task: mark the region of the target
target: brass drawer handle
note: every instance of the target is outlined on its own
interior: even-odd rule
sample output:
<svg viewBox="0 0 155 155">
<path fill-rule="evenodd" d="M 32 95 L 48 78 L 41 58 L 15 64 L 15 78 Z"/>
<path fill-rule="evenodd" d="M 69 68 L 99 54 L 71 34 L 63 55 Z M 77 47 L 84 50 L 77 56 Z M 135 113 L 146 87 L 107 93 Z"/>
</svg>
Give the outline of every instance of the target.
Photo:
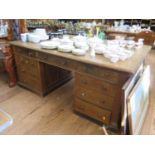
<svg viewBox="0 0 155 155">
<path fill-rule="evenodd" d="M 62 61 L 62 65 L 67 65 L 67 61 L 64 61 L 63 63 Z"/>
<path fill-rule="evenodd" d="M 106 119 L 106 117 L 104 116 L 102 116 L 102 120 L 105 121 Z"/>
<path fill-rule="evenodd" d="M 101 104 L 105 104 L 105 101 L 100 101 L 97 103 Z"/>
<path fill-rule="evenodd" d="M 29 56 L 33 56 L 33 53 L 31 52 L 28 53 Z"/>
<path fill-rule="evenodd" d="M 82 85 L 83 84 L 87 84 L 87 81 L 85 80 L 81 80 Z"/>
<path fill-rule="evenodd" d="M 78 106 L 77 108 L 81 110 L 85 111 L 85 106 Z"/>
<path fill-rule="evenodd" d="M 107 91 L 107 88 L 103 86 L 102 85 L 102 90 L 105 91 Z"/>
<path fill-rule="evenodd" d="M 81 97 L 82 95 L 84 98 L 85 94 L 86 93 L 81 93 Z"/>
<path fill-rule="evenodd" d="M 40 59 L 45 60 L 47 59 L 47 56 L 45 56 Z"/>
<path fill-rule="evenodd" d="M 23 82 L 26 82 L 28 80 L 23 79 Z"/>
<path fill-rule="evenodd" d="M 27 60 L 24 62 L 27 64 L 30 62 Z"/>
<path fill-rule="evenodd" d="M 22 72 L 25 72 L 25 69 L 21 69 Z"/>
</svg>

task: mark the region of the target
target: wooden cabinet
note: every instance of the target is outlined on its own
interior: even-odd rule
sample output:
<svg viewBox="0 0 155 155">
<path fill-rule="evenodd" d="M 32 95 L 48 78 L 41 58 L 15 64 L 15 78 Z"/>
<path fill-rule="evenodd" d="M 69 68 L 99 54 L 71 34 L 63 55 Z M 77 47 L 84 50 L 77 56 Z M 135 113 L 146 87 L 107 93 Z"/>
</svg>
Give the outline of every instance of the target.
<svg viewBox="0 0 155 155">
<path fill-rule="evenodd" d="M 16 64 L 18 79 L 18 83 L 22 86 L 31 90 L 41 95 L 45 95 L 46 94 L 50 91 L 64 83 L 71 78 L 71 72 L 65 70 L 60 68 L 43 63 L 38 61 L 36 57 L 37 55 L 37 53 L 30 50 L 18 47 L 14 47 L 14 52 Z"/>
<path fill-rule="evenodd" d="M 105 81 L 107 80 L 103 78 L 102 79 L 94 77 L 95 76 L 86 75 L 88 74 L 75 73 L 75 80 L 74 93 L 75 101 L 73 107 L 75 111 L 88 116 L 106 125 L 110 128 L 116 131 L 120 131 L 121 125 L 121 115 L 123 107 L 124 101 L 124 92 L 123 88 L 126 83 L 126 82 L 122 83 L 118 83 L 114 84 L 109 81 Z M 136 83 L 142 73 L 143 69 L 143 65 L 141 65 L 136 74 L 134 77 L 134 80 L 131 76 L 132 82 L 132 87 Z M 121 74 L 119 74 L 118 78 L 121 78 Z M 131 87 L 130 90 L 132 89 Z"/>
<path fill-rule="evenodd" d="M 115 129 L 118 129 L 119 127 L 120 115 L 121 111 L 122 97 L 121 99 L 122 93 L 121 89 L 122 87 L 122 83 L 112 84 L 112 83 L 105 80 L 104 78 L 100 79 L 93 76 L 91 76 L 84 74 L 76 73 L 75 76 L 75 86 L 74 93 L 75 97 L 74 110 L 81 113 L 89 116 L 92 118 L 110 126 Z M 84 104 L 84 108 L 82 108 L 82 104 Z M 91 112 L 93 111 L 93 108 L 95 112 Z"/>
</svg>

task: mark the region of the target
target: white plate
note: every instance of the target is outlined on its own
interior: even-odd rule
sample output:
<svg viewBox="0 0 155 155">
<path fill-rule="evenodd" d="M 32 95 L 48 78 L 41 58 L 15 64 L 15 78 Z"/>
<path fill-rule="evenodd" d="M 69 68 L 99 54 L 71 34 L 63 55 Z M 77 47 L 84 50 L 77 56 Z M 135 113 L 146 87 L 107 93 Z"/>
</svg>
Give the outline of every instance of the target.
<svg viewBox="0 0 155 155">
<path fill-rule="evenodd" d="M 86 51 L 82 49 L 73 49 L 72 52 L 74 55 L 82 56 L 86 54 Z"/>
<path fill-rule="evenodd" d="M 73 41 L 68 38 L 62 38 L 64 39 L 60 39 L 61 44 L 64 45 L 73 45 Z"/>
<path fill-rule="evenodd" d="M 100 46 L 96 46 L 95 49 L 95 53 L 98 54 L 103 54 L 104 52 L 105 50 L 106 52 L 106 49 L 104 45 L 98 45 Z"/>
<path fill-rule="evenodd" d="M 41 48 L 50 49 L 56 49 L 59 45 L 61 43 L 54 41 L 45 41 L 40 43 Z"/>
<path fill-rule="evenodd" d="M 73 46 L 69 45 L 59 45 L 58 47 L 58 51 L 63 52 L 73 52 L 71 51 L 75 48 Z"/>
</svg>

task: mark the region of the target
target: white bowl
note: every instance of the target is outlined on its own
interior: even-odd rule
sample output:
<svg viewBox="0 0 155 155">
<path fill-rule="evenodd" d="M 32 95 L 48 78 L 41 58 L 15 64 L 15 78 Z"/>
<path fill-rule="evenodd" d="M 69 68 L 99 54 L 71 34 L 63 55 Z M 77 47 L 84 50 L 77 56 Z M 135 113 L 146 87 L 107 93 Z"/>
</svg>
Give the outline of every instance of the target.
<svg viewBox="0 0 155 155">
<path fill-rule="evenodd" d="M 102 53 L 107 50 L 104 49 L 106 49 L 104 45 L 98 45 L 100 46 L 96 46 L 95 49 L 94 49 L 96 54 L 104 54 Z"/>
<path fill-rule="evenodd" d="M 78 35 L 78 36 L 73 37 L 73 41 L 76 42 L 86 42 L 87 40 L 87 38 L 83 36 Z"/>
<path fill-rule="evenodd" d="M 28 40 L 31 42 L 35 43 L 39 43 L 41 41 L 40 37 L 34 34 L 28 34 Z"/>
<path fill-rule="evenodd" d="M 41 40 L 48 40 L 49 38 L 49 36 L 47 35 L 37 35 L 39 36 Z"/>
<path fill-rule="evenodd" d="M 38 28 L 34 30 L 34 33 L 37 35 L 44 35 L 42 36 L 46 35 L 46 30 L 43 28 Z"/>
<path fill-rule="evenodd" d="M 80 48 L 84 47 L 88 47 L 87 43 L 82 41 L 78 42 L 80 41 L 75 41 L 77 42 L 74 42 L 75 47 Z"/>
</svg>

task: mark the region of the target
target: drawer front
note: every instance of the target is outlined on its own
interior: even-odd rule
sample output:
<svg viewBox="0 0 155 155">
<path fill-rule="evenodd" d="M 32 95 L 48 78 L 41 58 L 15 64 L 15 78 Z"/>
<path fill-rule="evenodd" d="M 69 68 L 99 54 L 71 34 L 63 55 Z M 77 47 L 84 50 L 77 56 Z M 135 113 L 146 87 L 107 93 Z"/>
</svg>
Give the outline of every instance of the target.
<svg viewBox="0 0 155 155">
<path fill-rule="evenodd" d="M 35 51 L 28 49 L 19 47 L 13 46 L 14 53 L 15 53 L 27 56 L 35 58 L 35 56 L 36 58 L 38 54 L 37 51 Z"/>
<path fill-rule="evenodd" d="M 33 78 L 32 76 L 29 76 L 29 74 L 24 74 L 19 71 L 18 74 L 19 82 L 23 84 L 27 87 L 33 90 L 39 90 L 39 92 L 42 88 L 42 85 L 40 79 Z"/>
<path fill-rule="evenodd" d="M 39 70 L 39 62 L 35 60 L 33 60 L 30 58 L 28 58 L 24 56 L 18 55 L 20 54 L 15 54 L 15 58 L 17 67 L 18 69 L 19 67 L 20 71 L 31 73 L 34 74 L 32 75 L 38 74 Z"/>
<path fill-rule="evenodd" d="M 124 82 L 128 79 L 128 75 L 123 74 L 119 73 L 118 72 L 107 69 L 100 67 L 85 63 L 61 57 L 43 53 L 39 52 L 41 53 L 38 53 L 38 59 L 43 62 L 48 63 L 52 65 L 59 66 L 57 67 L 63 68 L 68 70 L 72 70 L 76 72 L 86 73 L 87 74 L 97 76 L 105 80 L 106 81 L 117 84 L 124 84 Z M 121 74 L 121 76 L 119 75 Z"/>
<path fill-rule="evenodd" d="M 75 90 L 75 96 L 81 99 L 93 104 L 98 106 L 102 108 L 106 108 L 107 109 L 112 110 L 113 106 L 113 104 L 117 104 L 119 101 L 112 97 L 99 92 L 88 90 L 85 89 L 80 87 L 76 87 Z"/>
<path fill-rule="evenodd" d="M 76 98 L 75 101 L 74 105 L 72 106 L 74 106 L 74 110 L 86 115 L 91 117 L 95 119 L 104 123 L 104 124 L 108 124 L 110 123 L 111 113 L 110 111 L 100 108 L 88 103 Z"/>
<path fill-rule="evenodd" d="M 109 96 L 114 97 L 116 99 L 120 96 L 121 92 L 121 86 L 119 85 L 109 83 L 103 80 L 97 79 L 99 78 L 94 78 L 94 77 L 82 74 L 76 73 L 75 76 L 75 86 L 78 86 L 86 89 L 87 90 L 93 90 L 95 92 L 96 90 L 96 93 L 105 94 Z"/>
</svg>

